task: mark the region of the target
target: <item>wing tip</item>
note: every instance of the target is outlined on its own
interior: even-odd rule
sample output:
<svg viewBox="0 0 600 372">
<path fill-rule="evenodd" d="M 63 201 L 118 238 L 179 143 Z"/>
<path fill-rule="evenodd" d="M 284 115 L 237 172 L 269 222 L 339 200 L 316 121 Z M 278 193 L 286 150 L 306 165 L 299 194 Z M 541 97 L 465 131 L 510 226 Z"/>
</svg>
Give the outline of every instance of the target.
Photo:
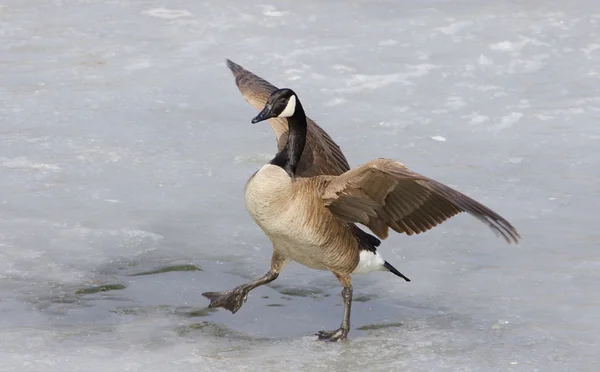
<svg viewBox="0 0 600 372">
<path fill-rule="evenodd" d="M 505 230 L 509 237 L 505 237 L 506 240 L 508 244 L 519 244 L 522 237 L 514 227 L 510 226 L 510 228 Z"/>
<path fill-rule="evenodd" d="M 521 236 L 515 227 L 502 217 L 496 214 L 495 216 L 485 215 L 487 216 L 481 216 L 488 224 L 493 231 L 499 236 L 503 237 L 508 244 L 520 244 Z"/>
<path fill-rule="evenodd" d="M 503 217 L 494 211 L 468 196 L 446 185 L 434 180 L 429 180 L 428 185 L 432 190 L 452 204 L 461 212 L 465 212 L 485 223 L 495 232 L 495 234 L 504 238 L 508 244 L 518 244 L 521 238 L 516 228 Z"/>
<path fill-rule="evenodd" d="M 239 73 L 244 71 L 245 69 L 240 65 L 234 62 L 228 58 L 225 59 L 225 60 L 227 67 L 231 70 L 234 75 L 239 74 Z"/>
</svg>

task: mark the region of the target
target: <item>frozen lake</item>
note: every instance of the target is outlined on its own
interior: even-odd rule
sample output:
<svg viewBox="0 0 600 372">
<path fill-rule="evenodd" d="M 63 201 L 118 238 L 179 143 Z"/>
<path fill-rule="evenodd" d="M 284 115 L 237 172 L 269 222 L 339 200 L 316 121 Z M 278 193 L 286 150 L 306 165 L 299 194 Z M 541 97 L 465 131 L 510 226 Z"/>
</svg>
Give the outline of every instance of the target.
<svg viewBox="0 0 600 372">
<path fill-rule="evenodd" d="M 0 371 L 313 371 L 596 371 L 600 362 L 600 238 L 596 218 L 600 205 L 600 9 L 595 1 L 335 1 L 253 3 L 240 0 L 196 1 L 4 0 L 0 12 Z M 461 190 L 507 218 L 524 237 L 520 245 L 508 245 L 475 219 L 463 213 L 420 237 L 393 235 L 379 247 L 387 259 L 413 280 L 409 284 L 386 272 L 355 277 L 352 325 L 348 343 L 316 342 L 315 331 L 337 327 L 341 318 L 341 288 L 333 275 L 290 264 L 273 284 L 254 290 L 238 314 L 206 308 L 205 291 L 227 289 L 263 274 L 269 267 L 272 246 L 244 209 L 243 188 L 248 177 L 275 153 L 275 138 L 267 123 L 249 124 L 256 111 L 242 98 L 224 61 L 227 57 L 275 84 L 296 90 L 306 110 L 340 145 L 353 167 L 376 157 L 398 159 L 414 170 Z"/>
</svg>

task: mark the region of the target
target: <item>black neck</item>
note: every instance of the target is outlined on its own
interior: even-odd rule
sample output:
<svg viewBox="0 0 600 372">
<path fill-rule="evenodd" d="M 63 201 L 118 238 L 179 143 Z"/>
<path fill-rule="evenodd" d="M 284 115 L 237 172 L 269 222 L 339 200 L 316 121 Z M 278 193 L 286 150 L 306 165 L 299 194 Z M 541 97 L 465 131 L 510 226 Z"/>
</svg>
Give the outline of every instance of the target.
<svg viewBox="0 0 600 372">
<path fill-rule="evenodd" d="M 282 168 L 288 173 L 291 178 L 295 178 L 295 173 L 305 146 L 307 131 L 307 122 L 305 113 L 300 102 L 296 96 L 296 105 L 294 115 L 287 118 L 289 129 L 287 141 L 284 147 L 275 156 L 270 162 L 271 164 L 276 165 Z"/>
</svg>

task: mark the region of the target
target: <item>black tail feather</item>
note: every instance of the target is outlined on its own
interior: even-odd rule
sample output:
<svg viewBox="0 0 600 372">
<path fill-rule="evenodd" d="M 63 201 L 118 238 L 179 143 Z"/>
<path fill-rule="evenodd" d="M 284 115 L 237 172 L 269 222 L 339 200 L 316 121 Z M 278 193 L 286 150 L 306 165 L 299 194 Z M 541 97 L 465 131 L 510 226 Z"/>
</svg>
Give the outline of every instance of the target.
<svg viewBox="0 0 600 372">
<path fill-rule="evenodd" d="M 374 236 L 364 231 L 354 224 L 350 225 L 353 230 L 354 234 L 358 241 L 360 246 L 361 250 L 366 250 L 372 252 L 376 252 L 376 248 L 381 244 L 380 240 Z"/>
<path fill-rule="evenodd" d="M 385 261 L 383 266 L 388 270 L 394 274 L 404 279 L 405 281 L 410 282 L 411 280 L 401 273 L 389 263 L 386 261 Z"/>
</svg>

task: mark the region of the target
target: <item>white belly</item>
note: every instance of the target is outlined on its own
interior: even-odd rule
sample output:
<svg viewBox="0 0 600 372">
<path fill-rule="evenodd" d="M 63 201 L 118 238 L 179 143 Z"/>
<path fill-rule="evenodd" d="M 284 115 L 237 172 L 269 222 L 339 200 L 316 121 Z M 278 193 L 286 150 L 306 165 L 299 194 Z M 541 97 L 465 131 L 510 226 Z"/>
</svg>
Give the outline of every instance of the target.
<svg viewBox="0 0 600 372">
<path fill-rule="evenodd" d="M 305 210 L 306 204 L 295 199 L 292 180 L 282 168 L 268 164 L 260 169 L 249 181 L 245 190 L 245 201 L 247 210 L 254 220 L 274 244 L 274 248 L 288 258 L 315 269 L 322 269 L 326 268 L 321 264 L 320 254 L 323 248 L 319 245 L 319 241 L 313 232 L 310 226 L 304 219 L 307 214 Z"/>
</svg>

